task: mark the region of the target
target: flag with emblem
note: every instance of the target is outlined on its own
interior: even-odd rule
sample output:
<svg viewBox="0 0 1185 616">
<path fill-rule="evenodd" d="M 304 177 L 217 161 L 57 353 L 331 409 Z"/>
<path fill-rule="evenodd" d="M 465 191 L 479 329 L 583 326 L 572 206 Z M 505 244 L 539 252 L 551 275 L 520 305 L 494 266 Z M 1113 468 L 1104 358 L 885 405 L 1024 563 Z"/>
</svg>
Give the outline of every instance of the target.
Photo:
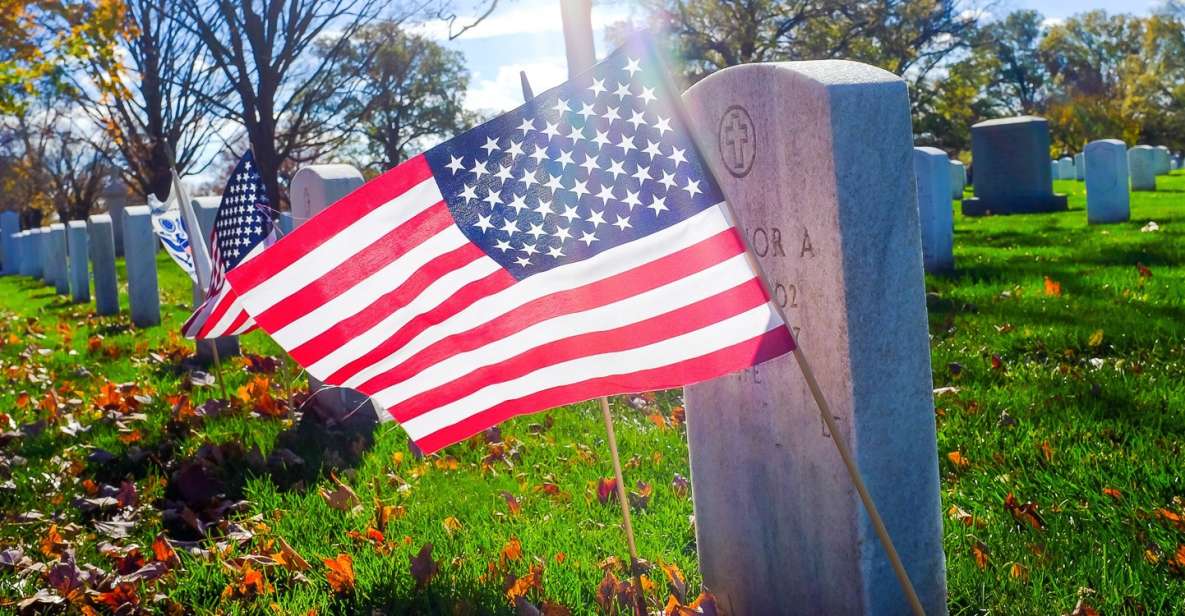
<svg viewBox="0 0 1185 616">
<path fill-rule="evenodd" d="M 490 121 L 396 167 L 333 204 L 259 256 L 227 274 L 246 311 L 316 379 L 365 392 L 404 428 L 423 451 L 433 452 L 514 416 L 602 396 L 675 387 L 735 372 L 790 351 L 794 344 L 746 257 L 743 241 L 727 215 L 721 192 L 695 147 L 650 40 L 638 37 L 583 74 Z"/>
<path fill-rule="evenodd" d="M 266 191 L 251 154 L 248 150 L 237 163 L 224 189 L 212 232 L 211 253 L 212 268 L 210 282 L 203 302 L 183 326 L 183 333 L 190 338 L 212 338 L 245 333 L 255 328 L 255 322 L 245 310 L 233 288 L 225 283 L 227 274 L 262 252 L 276 240 Z"/>
</svg>

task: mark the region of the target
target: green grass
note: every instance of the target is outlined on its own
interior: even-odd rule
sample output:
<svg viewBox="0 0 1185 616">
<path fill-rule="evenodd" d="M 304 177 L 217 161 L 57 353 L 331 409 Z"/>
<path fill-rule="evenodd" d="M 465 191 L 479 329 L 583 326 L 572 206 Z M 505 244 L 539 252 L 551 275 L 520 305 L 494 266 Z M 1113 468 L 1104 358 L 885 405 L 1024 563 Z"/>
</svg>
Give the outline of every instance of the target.
<svg viewBox="0 0 1185 616">
<path fill-rule="evenodd" d="M 125 317 L 97 318 L 89 305 L 73 306 L 26 277 L 0 278 L 0 433 L 50 415 L 35 406 L 52 386 L 62 395 L 56 423 L 0 446 L 0 491 L 0 549 L 18 547 L 36 561 L 49 561 L 37 549 L 52 522 L 75 550 L 77 560 L 112 569 L 114 560 L 98 552 L 104 541 L 147 548 L 166 524 L 161 510 L 170 478 L 206 444 L 223 445 L 221 461 L 208 465 L 232 498 L 248 501 L 243 510 L 227 516 L 255 536 L 215 558 L 182 553 L 182 567 L 142 591 L 147 606 L 154 591 L 199 613 L 357 613 L 376 608 L 392 613 L 515 613 L 504 593 L 505 578 L 542 565 L 542 590 L 531 590 L 531 601 L 560 603 L 578 614 L 598 613 L 595 598 L 606 558 L 626 556 L 618 509 L 597 499 L 596 481 L 612 474 L 598 409 L 579 404 L 503 424 L 507 454 L 485 466 L 481 460 L 498 449 L 479 438 L 418 462 L 408 451 L 406 435 L 394 424 L 379 425 L 372 443 L 352 432 L 324 429 L 306 420 L 265 418 L 240 408 L 184 430 L 170 425 L 171 403 L 186 382 L 174 359 L 154 359 L 186 344 L 172 336 L 188 312 L 189 284 L 163 254 L 159 260 L 165 320 L 160 327 L 133 329 Z M 1105 613 L 1179 613 L 1185 611 L 1185 579 L 1169 563 L 1185 531 L 1154 515 L 1158 508 L 1184 514 L 1185 374 L 1185 174 L 1161 179 L 1162 192 L 1134 194 L 1131 223 L 1087 227 L 1082 183 L 1055 182 L 1057 191 L 1071 193 L 1069 213 L 956 220 L 957 276 L 928 279 L 935 387 L 957 387 L 936 400 L 951 613 L 1049 614 L 1070 612 L 1080 596 Z M 684 428 L 657 426 L 647 415 L 671 413 L 681 403 L 677 392 L 663 392 L 644 412 L 615 400 L 614 414 L 628 482 L 652 485 L 649 503 L 633 515 L 642 556 L 652 562 L 673 563 L 699 588 L 689 496 L 676 489 L 672 480 L 689 474 Z M 87 480 L 118 485 L 125 476 L 134 482 L 141 497 L 131 538 L 109 541 L 73 504 Z M 285 540 L 313 566 L 301 576 L 280 567 L 261 567 L 273 589 L 263 597 L 222 601 L 219 595 L 240 576 L 227 564 L 242 555 L 275 553 L 277 537 Z M 93 401 L 105 381 L 135 382 L 152 393 L 140 420 L 118 422 L 96 410 Z M 0 567 L 0 608 L 47 585 L 38 574 L 19 575 Z M 334 595 L 320 558 L 352 556 L 357 584 L 352 594 Z M 347 536 L 373 525 L 375 502 L 404 509 L 386 528 L 383 549 Z M 363 506 L 353 513 L 330 509 L 318 491 L 332 488 L 331 472 L 355 490 Z M 426 589 L 416 590 L 408 558 L 432 542 L 439 572 Z M 1046 528 L 1019 527 L 1003 504 L 1008 493 L 1037 504 Z M 302 468 L 252 462 L 254 446 L 263 458 L 287 448 L 304 460 Z M 279 349 L 259 332 L 241 340 L 246 352 L 278 356 Z M 522 558 L 501 565 L 500 552 L 512 536 L 522 542 Z M 233 391 L 254 377 L 236 362 L 226 374 Z M 187 393 L 198 403 L 221 396 L 218 387 L 200 386 Z M 114 462 L 87 461 L 96 447 L 118 456 Z M 72 436 L 60 430 L 71 418 L 90 430 Z M 969 525 L 947 515 L 953 507 L 975 516 Z M 217 529 L 198 548 L 225 542 Z M 88 350 L 95 335 L 112 354 Z M 1061 295 L 1047 294 L 1045 277 L 1060 285 Z M 987 551 L 982 568 L 972 552 L 977 544 Z M 283 370 L 272 381 L 285 383 L 296 376 Z M 1140 232 L 1147 221 L 1157 221 L 1159 232 Z M 512 512 L 506 493 L 522 507 Z M 36 509 L 44 518 L 19 517 Z M 19 405 L 22 391 L 33 404 Z"/>
</svg>

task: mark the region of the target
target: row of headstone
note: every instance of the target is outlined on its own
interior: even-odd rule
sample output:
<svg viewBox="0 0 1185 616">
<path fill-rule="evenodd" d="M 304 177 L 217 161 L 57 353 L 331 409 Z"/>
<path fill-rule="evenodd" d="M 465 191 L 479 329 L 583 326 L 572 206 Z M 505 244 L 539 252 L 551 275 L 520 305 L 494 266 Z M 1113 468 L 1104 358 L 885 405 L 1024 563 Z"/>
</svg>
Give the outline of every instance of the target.
<svg viewBox="0 0 1185 616">
<path fill-rule="evenodd" d="M 100 315 L 115 315 L 119 310 L 115 260 L 120 251 L 117 238 L 122 239 L 127 279 L 128 306 L 132 322 L 141 328 L 161 323 L 160 301 L 156 262 L 158 239 L 152 228 L 150 208 L 142 206 L 119 206 L 115 215 L 118 224 L 109 213 L 93 215 L 86 221 L 73 221 L 25 231 L 19 231 L 19 215 L 15 212 L 0 213 L 0 231 L 4 240 L 0 243 L 0 256 L 4 274 L 19 274 L 39 278 L 76 303 L 90 302 L 91 297 L 91 276 L 93 271 L 95 310 Z M 197 197 L 193 201 L 202 239 L 208 242 L 220 201 L 220 197 Z M 212 354 L 211 345 L 216 344 L 220 355 L 229 356 L 239 353 L 238 338 L 233 336 L 198 343 L 197 350 L 199 359 L 208 361 Z M 203 291 L 194 286 L 195 305 Z"/>
</svg>

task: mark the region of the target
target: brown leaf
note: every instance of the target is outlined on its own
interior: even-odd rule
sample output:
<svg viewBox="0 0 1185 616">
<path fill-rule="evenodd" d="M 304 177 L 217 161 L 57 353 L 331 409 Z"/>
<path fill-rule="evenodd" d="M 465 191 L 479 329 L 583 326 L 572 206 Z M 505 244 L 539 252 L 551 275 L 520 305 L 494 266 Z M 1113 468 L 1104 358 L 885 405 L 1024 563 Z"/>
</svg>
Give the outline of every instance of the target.
<svg viewBox="0 0 1185 616">
<path fill-rule="evenodd" d="M 597 490 L 597 496 L 600 503 L 604 504 L 608 503 L 616 491 L 617 483 L 615 478 L 602 478 L 598 481 Z"/>
<path fill-rule="evenodd" d="M 1102 493 L 1118 501 L 1123 499 L 1122 493 L 1118 489 L 1107 487 L 1102 489 Z"/>
<path fill-rule="evenodd" d="M 1013 494 L 1009 493 L 1006 497 L 1005 502 L 1005 507 L 1017 523 L 1022 526 L 1027 523 L 1037 530 L 1043 530 L 1046 526 L 1045 522 L 1038 512 L 1038 506 L 1035 502 L 1029 501 L 1023 504 L 1019 504 Z"/>
<path fill-rule="evenodd" d="M 1027 581 L 1029 576 L 1028 569 L 1019 563 L 1013 563 L 1010 568 L 1010 577 L 1023 581 Z"/>
<path fill-rule="evenodd" d="M 506 591 L 507 598 L 513 603 L 520 597 L 525 598 L 528 592 L 534 589 L 542 592 L 542 583 L 543 565 L 535 563 L 531 566 L 527 574 L 514 580 Z"/>
<path fill-rule="evenodd" d="M 501 495 L 504 499 L 511 514 L 512 515 L 517 515 L 521 513 L 521 505 L 515 495 L 507 491 L 502 491 Z"/>
<path fill-rule="evenodd" d="M 326 577 L 331 588 L 338 594 L 350 594 L 355 588 L 355 576 L 350 555 L 345 553 L 340 553 L 336 558 L 323 558 L 322 561 L 327 568 Z"/>
<path fill-rule="evenodd" d="M 988 561 L 988 551 L 987 546 L 982 542 L 978 541 L 972 545 L 972 553 L 977 567 L 982 570 L 986 569 Z"/>
<path fill-rule="evenodd" d="M 503 566 L 520 559 L 522 554 L 522 549 L 521 542 L 515 537 L 511 537 L 503 547 L 500 553 L 500 560 Z"/>
<path fill-rule="evenodd" d="M 462 523 L 454 516 L 448 516 L 443 521 L 443 525 L 446 531 L 451 535 L 456 532 L 461 530 L 463 527 Z"/>
<path fill-rule="evenodd" d="M 342 511 L 351 511 L 356 507 L 360 506 L 360 500 L 354 491 L 348 486 L 339 480 L 336 476 L 331 474 L 331 479 L 335 485 L 335 489 L 331 492 L 323 488 L 320 491 L 321 496 L 330 507 Z"/>
<path fill-rule="evenodd" d="M 957 451 L 951 451 L 947 456 L 949 461 L 958 468 L 965 468 L 970 466 L 970 462 L 961 452 Z"/>
<path fill-rule="evenodd" d="M 417 590 L 421 590 L 427 587 L 432 578 L 436 575 L 439 569 L 438 564 L 432 558 L 432 553 L 433 547 L 431 543 L 426 543 L 421 549 L 417 555 L 410 557 L 410 572 L 416 583 Z"/>
<path fill-rule="evenodd" d="M 289 571 L 296 572 L 301 572 L 309 570 L 311 566 L 306 560 L 289 545 L 283 537 L 277 536 L 276 538 L 280 546 L 280 551 L 272 556 L 273 558 Z"/>
</svg>

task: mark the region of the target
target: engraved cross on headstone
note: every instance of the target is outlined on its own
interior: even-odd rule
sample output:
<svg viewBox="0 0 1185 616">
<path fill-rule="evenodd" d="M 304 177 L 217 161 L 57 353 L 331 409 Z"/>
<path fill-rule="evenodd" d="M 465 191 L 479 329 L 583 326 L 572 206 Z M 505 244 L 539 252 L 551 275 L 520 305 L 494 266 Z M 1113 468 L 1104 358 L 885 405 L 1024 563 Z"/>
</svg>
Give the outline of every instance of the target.
<svg viewBox="0 0 1185 616">
<path fill-rule="evenodd" d="M 738 112 L 734 111 L 729 115 L 728 123 L 725 127 L 725 144 L 731 147 L 731 166 L 738 171 L 743 169 L 745 165 L 745 152 L 744 147 L 750 142 L 749 131 L 749 127 L 739 116 Z"/>
</svg>

